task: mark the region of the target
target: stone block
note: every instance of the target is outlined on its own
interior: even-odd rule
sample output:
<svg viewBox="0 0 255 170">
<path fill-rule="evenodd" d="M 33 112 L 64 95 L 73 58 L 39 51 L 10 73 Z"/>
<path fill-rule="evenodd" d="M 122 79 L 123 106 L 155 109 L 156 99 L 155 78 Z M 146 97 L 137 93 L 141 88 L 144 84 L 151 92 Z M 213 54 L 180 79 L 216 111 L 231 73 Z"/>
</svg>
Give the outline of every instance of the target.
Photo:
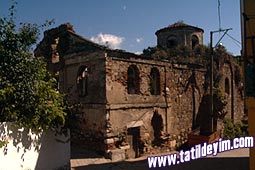
<svg viewBox="0 0 255 170">
<path fill-rule="evenodd" d="M 112 138 L 108 138 L 110 139 L 105 139 L 104 142 L 106 144 L 113 144 L 114 143 L 114 139 Z"/>
<path fill-rule="evenodd" d="M 105 148 L 110 149 L 115 149 L 116 148 L 114 144 L 107 144 L 106 143 Z"/>
<path fill-rule="evenodd" d="M 126 145 L 124 146 L 120 146 L 120 149 L 125 150 L 130 149 L 130 145 Z"/>
<path fill-rule="evenodd" d="M 172 148 L 176 147 L 176 140 L 171 140 L 173 141 L 169 141 L 169 145 L 171 149 Z"/>
<path fill-rule="evenodd" d="M 116 142 L 120 141 L 120 138 L 116 137 L 114 137 L 114 141 Z"/>
<path fill-rule="evenodd" d="M 104 135 L 107 139 L 108 138 L 116 136 L 114 133 L 107 133 Z"/>
<path fill-rule="evenodd" d="M 125 155 L 125 150 L 123 149 L 116 149 L 114 150 L 110 150 L 109 155 L 110 159 L 113 161 L 121 161 L 125 160 L 126 156 Z"/>
</svg>

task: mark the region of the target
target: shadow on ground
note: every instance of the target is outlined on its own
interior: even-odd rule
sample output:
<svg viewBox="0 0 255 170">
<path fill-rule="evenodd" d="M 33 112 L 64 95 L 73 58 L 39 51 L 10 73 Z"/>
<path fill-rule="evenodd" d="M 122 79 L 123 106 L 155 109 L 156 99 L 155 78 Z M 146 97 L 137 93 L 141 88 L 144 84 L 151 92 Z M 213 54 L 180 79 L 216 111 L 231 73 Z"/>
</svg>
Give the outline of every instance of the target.
<svg viewBox="0 0 255 170">
<path fill-rule="evenodd" d="M 249 170 L 249 159 L 246 157 L 240 157 L 238 158 L 207 158 L 199 159 L 188 162 L 186 162 L 182 164 L 172 166 L 168 166 L 163 168 L 150 168 L 153 170 L 153 169 L 162 170 L 211 170 Z M 74 167 L 73 170 L 142 170 L 149 169 L 147 162 L 147 159 L 143 160 L 135 161 L 126 161 L 113 163 L 95 164 L 85 165 L 87 166 Z"/>
<path fill-rule="evenodd" d="M 99 153 L 94 152 L 96 151 L 92 151 L 87 148 L 86 148 L 71 146 L 71 159 L 82 159 L 91 158 L 89 159 L 94 158 L 102 158 L 103 156 L 101 152 L 101 154 Z"/>
</svg>

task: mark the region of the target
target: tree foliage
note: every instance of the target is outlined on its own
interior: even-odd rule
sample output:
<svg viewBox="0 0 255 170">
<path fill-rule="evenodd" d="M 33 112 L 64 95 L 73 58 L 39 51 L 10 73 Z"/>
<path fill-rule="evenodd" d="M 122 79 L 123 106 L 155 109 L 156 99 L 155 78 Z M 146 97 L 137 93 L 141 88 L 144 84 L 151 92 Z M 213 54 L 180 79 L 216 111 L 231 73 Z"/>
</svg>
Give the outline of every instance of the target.
<svg viewBox="0 0 255 170">
<path fill-rule="evenodd" d="M 65 123 L 65 111 L 63 95 L 57 92 L 54 88 L 55 81 L 46 70 L 46 64 L 42 59 L 33 57 L 32 48 L 37 41 L 40 29 L 45 25 L 40 25 L 25 23 L 17 26 L 14 20 L 15 4 L 10 9 L 10 16 L 0 18 L 0 121 L 11 121 L 15 122 L 19 125 L 30 128 L 36 131 L 45 130 L 50 128 L 54 128 Z"/>
</svg>

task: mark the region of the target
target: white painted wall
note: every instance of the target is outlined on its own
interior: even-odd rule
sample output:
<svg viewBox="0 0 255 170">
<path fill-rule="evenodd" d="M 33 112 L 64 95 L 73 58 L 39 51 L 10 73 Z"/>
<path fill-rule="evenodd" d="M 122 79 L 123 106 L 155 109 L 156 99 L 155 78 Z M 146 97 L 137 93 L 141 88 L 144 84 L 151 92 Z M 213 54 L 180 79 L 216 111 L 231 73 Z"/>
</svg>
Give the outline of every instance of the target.
<svg viewBox="0 0 255 170">
<path fill-rule="evenodd" d="M 55 135 L 55 133 L 51 131 L 43 132 L 39 134 L 32 134 L 30 130 L 22 128 L 15 127 L 13 123 L 7 123 L 3 122 L 5 123 L 0 123 L 0 140 L 8 140 L 8 144 L 0 149 L 0 170 L 55 170 L 62 167 L 66 167 L 63 169 L 70 169 L 70 132 L 67 136 L 63 135 Z"/>
</svg>

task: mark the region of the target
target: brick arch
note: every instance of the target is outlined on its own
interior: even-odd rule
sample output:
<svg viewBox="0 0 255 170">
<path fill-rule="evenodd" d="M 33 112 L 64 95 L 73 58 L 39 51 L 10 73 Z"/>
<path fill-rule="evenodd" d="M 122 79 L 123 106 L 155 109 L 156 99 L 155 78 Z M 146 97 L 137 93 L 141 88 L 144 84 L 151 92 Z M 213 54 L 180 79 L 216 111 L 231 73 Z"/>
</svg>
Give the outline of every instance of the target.
<svg viewBox="0 0 255 170">
<path fill-rule="evenodd" d="M 199 46 L 199 39 L 197 35 L 196 34 L 192 34 L 194 35 L 191 35 L 191 48 L 194 49 L 198 44 Z"/>
<path fill-rule="evenodd" d="M 77 87 L 78 93 L 80 97 L 85 97 L 88 93 L 88 67 L 84 65 L 83 65 L 81 66 L 80 66 L 77 73 L 77 77 L 76 79 L 77 83 Z"/>
<path fill-rule="evenodd" d="M 160 87 L 160 74 L 159 70 L 155 67 L 154 66 L 151 70 L 150 75 L 150 91 L 152 95 L 160 95 L 161 90 Z"/>
<path fill-rule="evenodd" d="M 228 77 L 226 77 L 224 82 L 225 88 L 224 87 L 225 93 L 227 93 L 229 96 L 230 92 L 230 85 Z"/>
<path fill-rule="evenodd" d="M 128 94 L 139 94 L 140 92 L 140 75 L 139 70 L 136 65 L 130 65 L 128 68 L 127 74 L 128 78 L 127 83 Z"/>
<path fill-rule="evenodd" d="M 178 41 L 178 37 L 175 35 L 171 35 L 167 37 L 167 47 L 170 48 L 178 46 L 179 42 Z"/>
</svg>

